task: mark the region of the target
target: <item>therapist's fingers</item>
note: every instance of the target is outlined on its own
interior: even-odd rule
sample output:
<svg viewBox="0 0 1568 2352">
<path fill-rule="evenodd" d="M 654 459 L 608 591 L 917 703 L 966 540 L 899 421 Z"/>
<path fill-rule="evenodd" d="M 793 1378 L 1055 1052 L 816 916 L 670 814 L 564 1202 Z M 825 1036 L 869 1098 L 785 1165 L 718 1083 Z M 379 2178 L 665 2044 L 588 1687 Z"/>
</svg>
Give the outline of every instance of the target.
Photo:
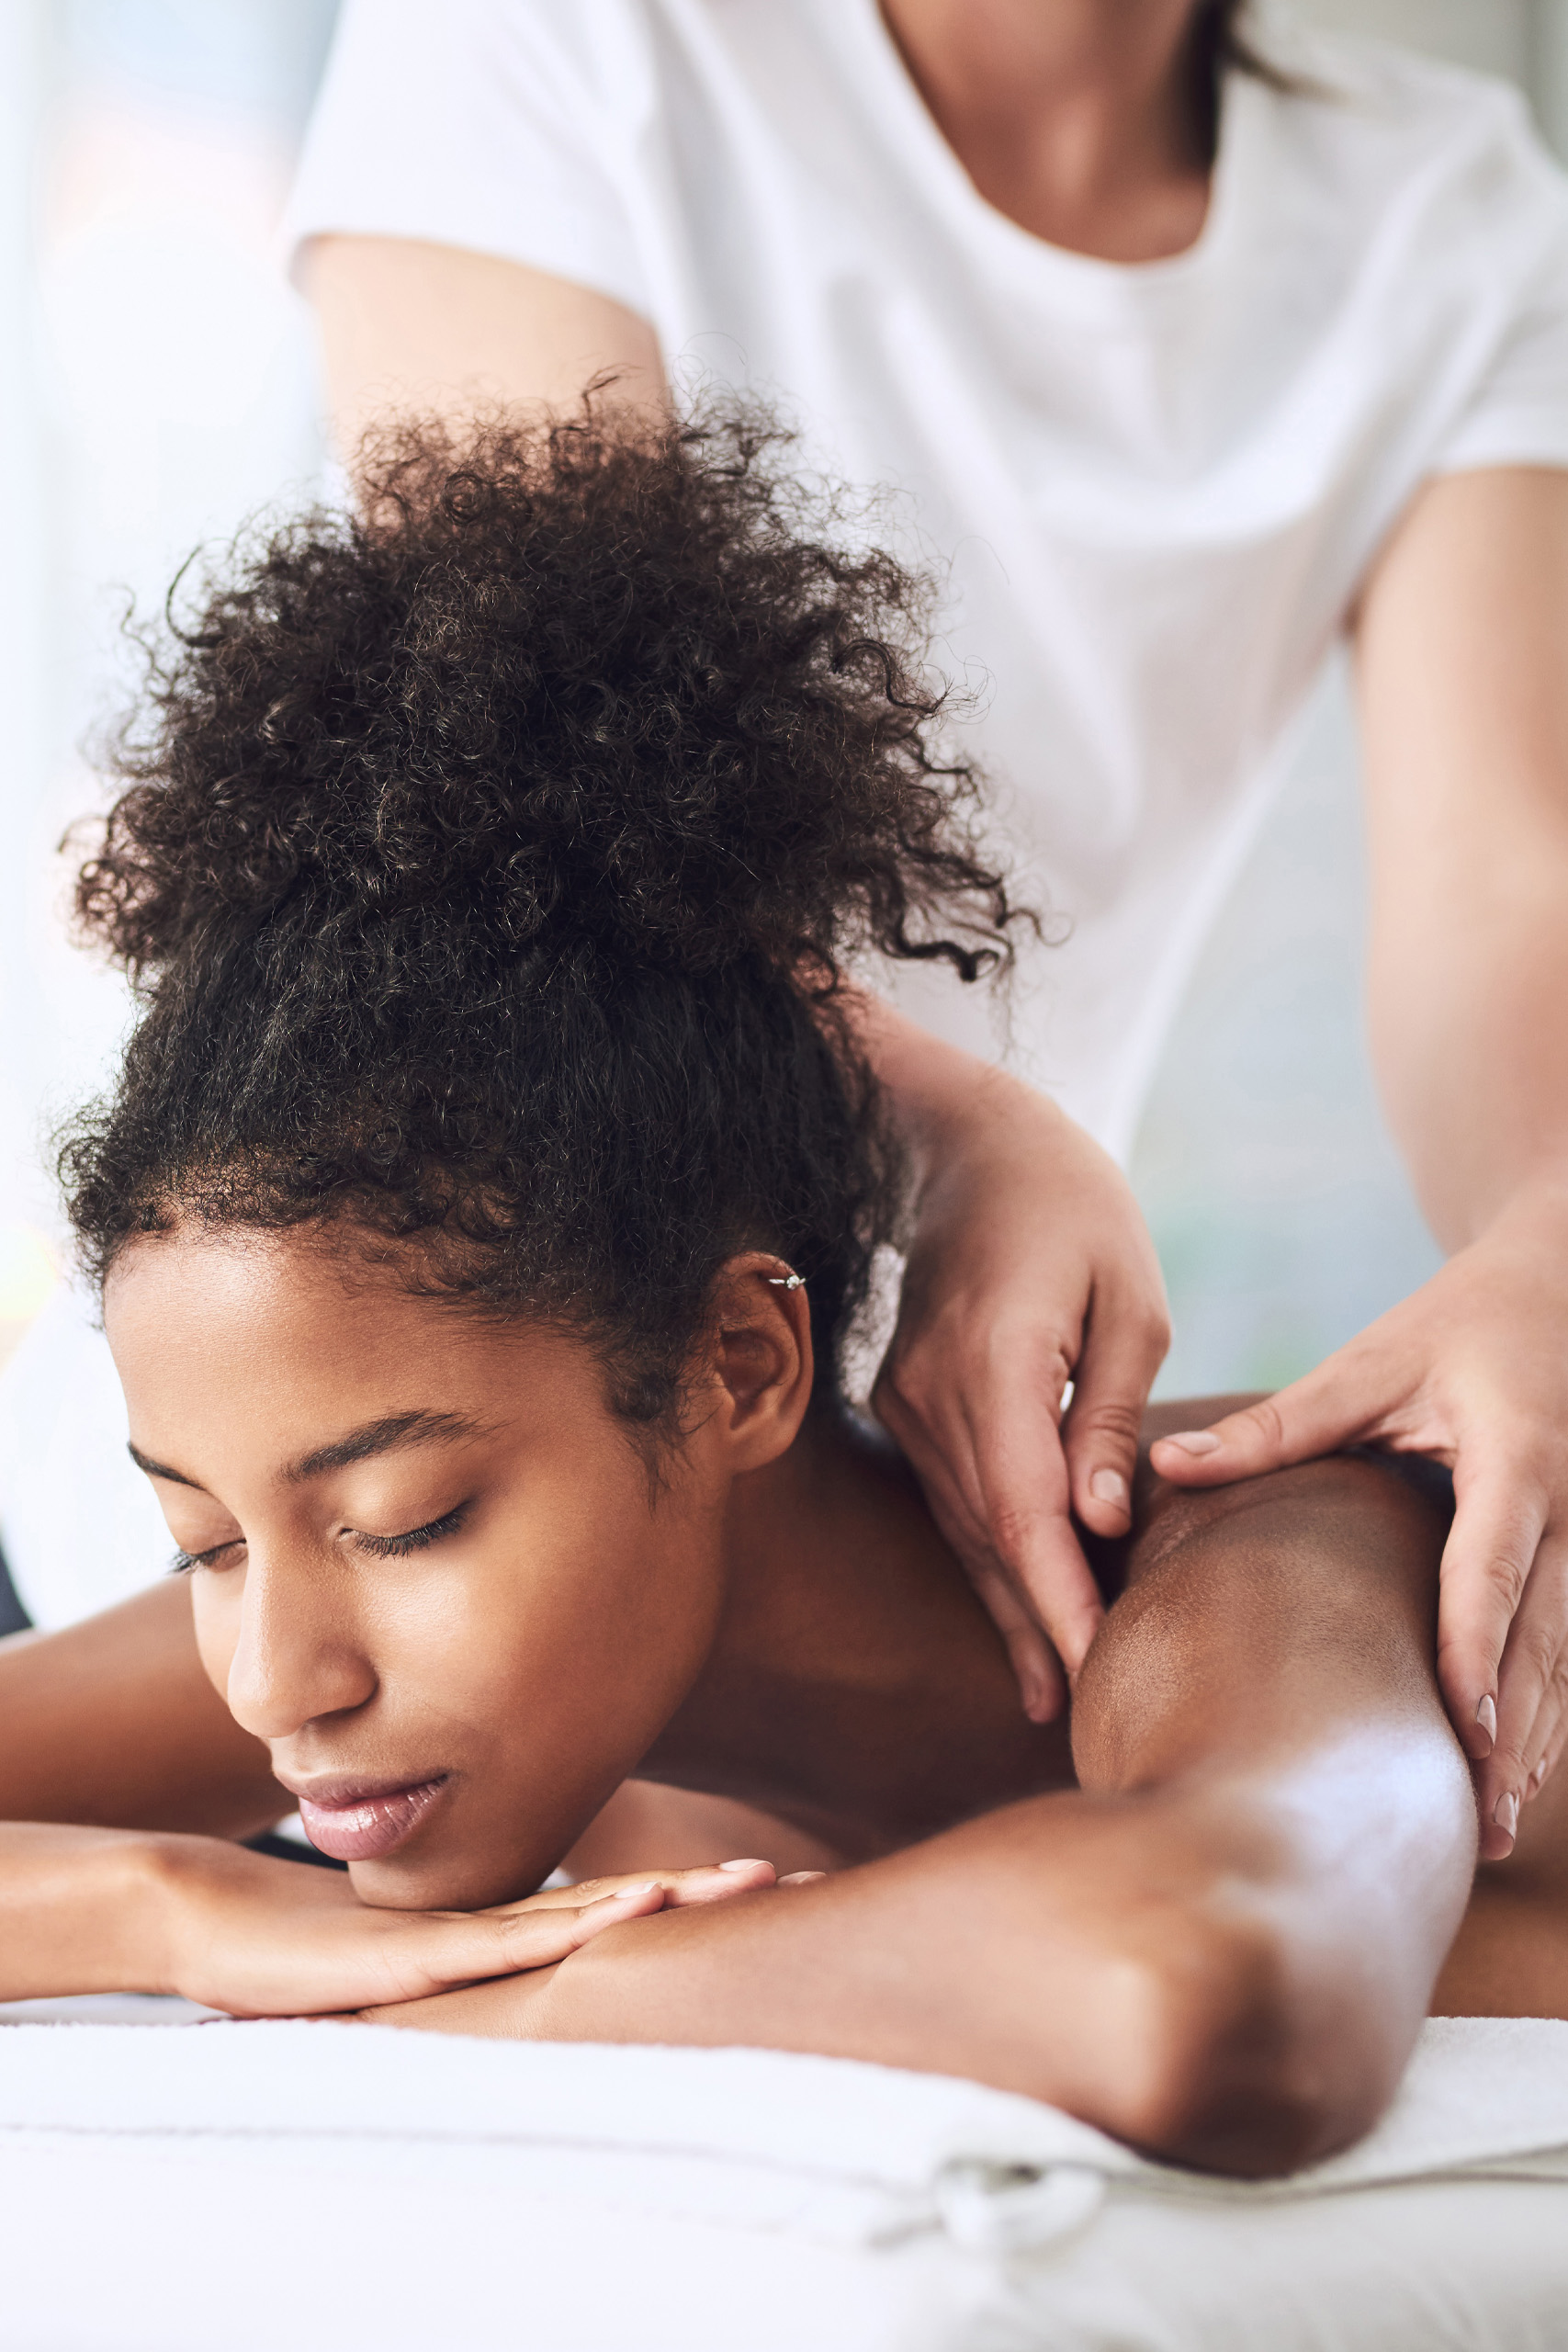
<svg viewBox="0 0 1568 2352">
<path fill-rule="evenodd" d="M 996 1562 L 965 1563 L 971 1582 L 1004 1641 L 1027 1715 L 1039 1724 L 1052 1722 L 1066 1707 L 1068 1686 L 1056 1653 L 1019 1594 L 1010 1575 Z"/>
<path fill-rule="evenodd" d="M 873 1396 L 874 1409 L 914 1469 L 938 1527 L 964 1568 L 1005 1642 L 1026 1713 L 1039 1723 L 1053 1720 L 1066 1703 L 1066 1684 L 1055 1653 L 1018 1578 L 996 1551 L 987 1519 L 987 1501 L 971 1425 L 955 1395 L 913 1400 L 888 1363 L 880 1374 Z M 1056 1445 L 1054 1402 L 1037 1417 L 1053 1446 Z"/>
<path fill-rule="evenodd" d="M 1160 1476 L 1179 1486 L 1210 1487 L 1260 1475 L 1332 1452 L 1360 1436 L 1382 1407 L 1372 1403 L 1357 1374 L 1363 1371 L 1346 1349 L 1290 1386 L 1212 1423 L 1162 1437 L 1151 1447 L 1150 1463 Z"/>
<path fill-rule="evenodd" d="M 1169 1325 L 1161 1302 L 1144 1295 L 1096 1290 L 1075 1373 L 1073 1395 L 1060 1429 L 1074 1507 L 1080 1521 L 1095 1534 L 1110 1539 L 1125 1534 L 1131 1524 L 1133 1483 L 1143 1420 L 1150 1388 L 1169 1345 Z"/>
<path fill-rule="evenodd" d="M 1456 1476 L 1456 1510 L 1442 1558 L 1437 1649 L 1438 1678 L 1454 1728 L 1478 1772 L 1478 1792 L 1483 1826 L 1501 1826 L 1495 1819 L 1498 1804 L 1508 1794 L 1520 1804 L 1524 1794 L 1524 1749 L 1552 1662 L 1545 1645 L 1554 1580 L 1549 1573 L 1537 1589 L 1526 1623 L 1517 1629 L 1506 1704 L 1499 1676 L 1517 1613 L 1526 1595 L 1547 1517 L 1544 1497 L 1504 1460 L 1482 1468 L 1472 1465 Z M 1492 1856 L 1507 1849 L 1494 1837 L 1483 1837 L 1483 1852 Z"/>
<path fill-rule="evenodd" d="M 885 1365 L 873 1396 L 874 1408 L 915 1468 L 938 1525 L 957 1554 L 1008 1645 L 1026 1713 L 1038 1723 L 1053 1720 L 1066 1703 L 1068 1685 L 1104 1617 L 1101 1597 L 1070 1522 L 1070 1482 L 1058 1425 L 1060 1402 L 1072 1358 L 1049 1324 L 1034 1318 L 991 1327 L 983 1350 L 965 1360 L 964 1377 L 942 1392 L 906 1394 L 909 1365 Z"/>
<path fill-rule="evenodd" d="M 1563 1667 L 1563 1633 L 1568 1615 L 1568 1552 L 1554 1535 L 1540 1540 L 1539 1512 L 1529 1511 L 1468 1530 L 1457 1576 L 1446 1568 L 1439 1614 L 1439 1670 L 1451 1713 L 1468 1704 L 1471 1691 L 1483 1677 L 1495 1644 L 1501 1653 L 1495 1670 L 1496 1734 L 1475 1770 L 1483 1860 L 1499 1860 L 1511 1849 L 1522 1808 L 1540 1783 L 1535 1777 L 1556 1729 Z M 1495 1565 L 1495 1590 L 1484 1593 L 1477 1617 L 1470 1622 L 1468 1572 L 1476 1565 Z M 1456 1668 L 1455 1650 L 1461 1643 L 1470 1654 Z M 1503 1642 L 1497 1644 L 1496 1624 L 1506 1610 Z"/>
<path fill-rule="evenodd" d="M 1540 1793 L 1560 1767 L 1568 1740 L 1568 1647 L 1559 1654 L 1549 1691 L 1537 1718 L 1538 1752 L 1527 1782 L 1527 1803 Z"/>
<path fill-rule="evenodd" d="M 993 1552 L 1048 1636 L 1070 1682 L 1104 1618 L 1104 1603 L 1071 1523 L 1069 1471 L 1054 1408 L 1047 1410 L 1041 1396 L 1044 1383 L 1023 1380 L 991 1399 L 988 1416 L 971 1415 L 974 1451 L 985 1518 Z M 1053 1407 L 1061 1391 L 1058 1382 L 1052 1388 Z"/>
</svg>

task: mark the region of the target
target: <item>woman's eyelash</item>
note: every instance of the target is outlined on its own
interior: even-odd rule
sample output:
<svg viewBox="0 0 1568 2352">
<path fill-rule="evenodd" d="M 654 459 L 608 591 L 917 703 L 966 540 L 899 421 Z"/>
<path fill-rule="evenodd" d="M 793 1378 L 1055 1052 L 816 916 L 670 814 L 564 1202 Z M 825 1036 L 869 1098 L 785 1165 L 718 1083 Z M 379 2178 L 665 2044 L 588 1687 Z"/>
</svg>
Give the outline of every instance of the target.
<svg viewBox="0 0 1568 2352">
<path fill-rule="evenodd" d="M 233 1548 L 244 1539 L 236 1537 L 195 1555 L 180 1550 L 176 1551 L 168 1567 L 168 1573 L 178 1575 L 187 1574 L 196 1568 L 207 1566 L 224 1551 Z"/>
<path fill-rule="evenodd" d="M 400 1534 L 381 1537 L 355 1530 L 355 1542 L 377 1556 L 398 1557 L 418 1551 L 456 1532 L 468 1506 L 465 1503 L 433 1521 Z M 169 1574 L 183 1575 L 208 1566 L 223 1552 L 244 1541 L 239 1537 L 196 1554 L 177 1550 L 168 1567 Z"/>
<path fill-rule="evenodd" d="M 465 1503 L 425 1525 L 394 1536 L 375 1536 L 356 1530 L 355 1538 L 358 1544 L 377 1556 L 399 1557 L 424 1548 L 457 1531 L 468 1506 Z"/>
</svg>

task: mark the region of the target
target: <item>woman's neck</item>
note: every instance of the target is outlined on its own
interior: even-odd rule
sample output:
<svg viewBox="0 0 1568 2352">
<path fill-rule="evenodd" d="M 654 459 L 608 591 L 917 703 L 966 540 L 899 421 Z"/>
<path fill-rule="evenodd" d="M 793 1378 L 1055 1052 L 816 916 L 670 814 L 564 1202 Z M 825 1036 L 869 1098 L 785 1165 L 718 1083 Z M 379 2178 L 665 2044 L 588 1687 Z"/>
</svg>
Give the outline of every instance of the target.
<svg viewBox="0 0 1568 2352">
<path fill-rule="evenodd" d="M 1193 0 L 881 0 L 885 22 L 931 116 L 982 197 L 1022 228 L 1054 244 L 1109 260 L 1134 263 L 1166 257 L 1190 245 L 1201 231 L 1208 202 L 1209 165 L 1192 79 Z"/>
<path fill-rule="evenodd" d="M 782 1460 L 736 1484 L 727 1521 L 725 1600 L 714 1646 L 695 1686 L 639 1769 L 645 1778 L 739 1799 L 779 1815 L 850 1857 L 879 1851 L 1010 1796 L 1061 1784 L 1071 1773 L 1064 1726 L 1039 1729 L 1023 1717 L 1003 1645 L 931 1519 L 914 1480 L 893 1448 L 843 1414 L 818 1410 Z"/>
</svg>

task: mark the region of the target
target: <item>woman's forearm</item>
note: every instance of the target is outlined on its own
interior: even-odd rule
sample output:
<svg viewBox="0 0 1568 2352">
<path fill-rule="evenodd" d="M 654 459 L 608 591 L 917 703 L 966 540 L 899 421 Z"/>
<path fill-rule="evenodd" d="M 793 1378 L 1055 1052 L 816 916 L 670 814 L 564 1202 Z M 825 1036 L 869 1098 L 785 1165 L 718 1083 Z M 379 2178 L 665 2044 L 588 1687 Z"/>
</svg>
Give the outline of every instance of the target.
<svg viewBox="0 0 1568 2352">
<path fill-rule="evenodd" d="M 266 1747 L 239 1727 L 201 1668 L 193 1630 L 188 1583 L 170 1578 L 99 1615 L 58 1632 L 21 1636 L 0 1644 L 0 1821 L 57 1822 L 240 1838 L 267 1827 L 292 1810 L 293 1801 L 273 1779 Z"/>
<path fill-rule="evenodd" d="M 613 1929 L 556 1969 L 370 2015 L 376 2022 L 525 2039 L 757 2046 L 841 2056 L 967 2077 L 1054 2102 L 1133 2142 L 1244 2171 L 1294 2161 L 1320 2126 L 1293 2109 L 1262 2117 L 1260 2099 L 1239 2134 L 1234 2127 L 1270 1983 L 1272 1930 L 1233 1900 L 1214 1901 L 1247 1868 L 1268 1869 L 1267 1838 L 1219 1792 L 1199 1797 L 1108 1800 L 1070 1792 L 1014 1805 L 903 1852 L 805 1886 L 739 1898 L 713 1910 L 667 1913 Z"/>
<path fill-rule="evenodd" d="M 160 1907 L 154 1840 L 131 1832 L 46 1824 L 0 1823 L 0 2001 L 103 1992 L 164 1990 L 159 1948 Z"/>
</svg>

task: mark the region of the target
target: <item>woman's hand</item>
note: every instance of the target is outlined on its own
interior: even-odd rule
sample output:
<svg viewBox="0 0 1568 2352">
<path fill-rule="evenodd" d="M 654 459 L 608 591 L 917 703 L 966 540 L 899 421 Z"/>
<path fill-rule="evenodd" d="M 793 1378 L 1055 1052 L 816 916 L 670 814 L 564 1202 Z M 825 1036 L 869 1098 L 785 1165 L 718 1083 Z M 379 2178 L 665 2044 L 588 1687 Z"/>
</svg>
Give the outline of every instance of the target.
<svg viewBox="0 0 1568 2352">
<path fill-rule="evenodd" d="M 1438 1667 L 1452 1724 L 1476 1769 L 1484 1859 L 1499 1860 L 1511 1850 L 1520 1806 L 1542 1786 L 1568 1741 L 1568 1195 L 1543 1190 L 1517 1199 L 1476 1242 L 1460 1251 L 1425 1286 L 1291 1387 L 1213 1426 L 1159 1441 L 1150 1457 L 1161 1476 L 1187 1487 L 1214 1487 L 1361 1442 L 1434 1456 L 1453 1467 L 1457 1510 L 1441 1564 Z"/>
<path fill-rule="evenodd" d="M 1169 1343 L 1168 1312 L 1157 1258 L 1132 1192 L 1111 1159 L 1044 1097 L 988 1066 L 942 1045 L 878 1007 L 862 1032 L 917 1155 L 914 1226 L 897 1328 L 874 1392 L 873 1408 L 918 1473 L 934 1516 L 1006 1639 L 1028 1714 L 1042 1723 L 1055 1716 L 1104 1615 L 1101 1599 L 1072 1526 L 1070 1513 L 1104 1538 L 1125 1534 L 1140 1426 L 1150 1385 Z"/>
<path fill-rule="evenodd" d="M 413 2030 L 513 2039 L 554 2038 L 544 2027 L 545 2006 L 556 1974 L 555 1962 L 539 1963 L 522 1980 L 479 1983 L 434 1996 L 385 2006 L 367 2005 L 356 2013 L 357 2020 Z M 614 1876 L 530 1897 L 532 1906 L 573 1905 L 587 1890 L 603 1890 L 598 1898 L 607 1926 L 658 1911 L 705 1907 L 732 1895 L 802 1886 L 820 1881 L 828 1874 L 818 1870 L 801 1871 L 775 1880 L 770 1865 L 757 1861 L 733 1861 L 714 1867 L 651 1874 L 663 1898 L 609 1915 L 609 1904 L 622 1882 Z M 646 1885 L 649 1873 L 637 1874 L 637 1888 Z"/>
<path fill-rule="evenodd" d="M 348 1878 L 205 1839 L 169 1838 L 153 1849 L 156 1932 L 164 1947 L 158 1986 L 241 2017 L 333 2014 L 408 2003 L 465 1984 L 552 1966 L 609 1926 L 670 1907 L 713 1902 L 773 1884 L 773 1865 L 756 1860 L 679 1871 L 648 1871 L 541 1893 L 515 1903 L 475 1913 L 400 1911 L 366 1906 L 355 1894 Z"/>
</svg>

